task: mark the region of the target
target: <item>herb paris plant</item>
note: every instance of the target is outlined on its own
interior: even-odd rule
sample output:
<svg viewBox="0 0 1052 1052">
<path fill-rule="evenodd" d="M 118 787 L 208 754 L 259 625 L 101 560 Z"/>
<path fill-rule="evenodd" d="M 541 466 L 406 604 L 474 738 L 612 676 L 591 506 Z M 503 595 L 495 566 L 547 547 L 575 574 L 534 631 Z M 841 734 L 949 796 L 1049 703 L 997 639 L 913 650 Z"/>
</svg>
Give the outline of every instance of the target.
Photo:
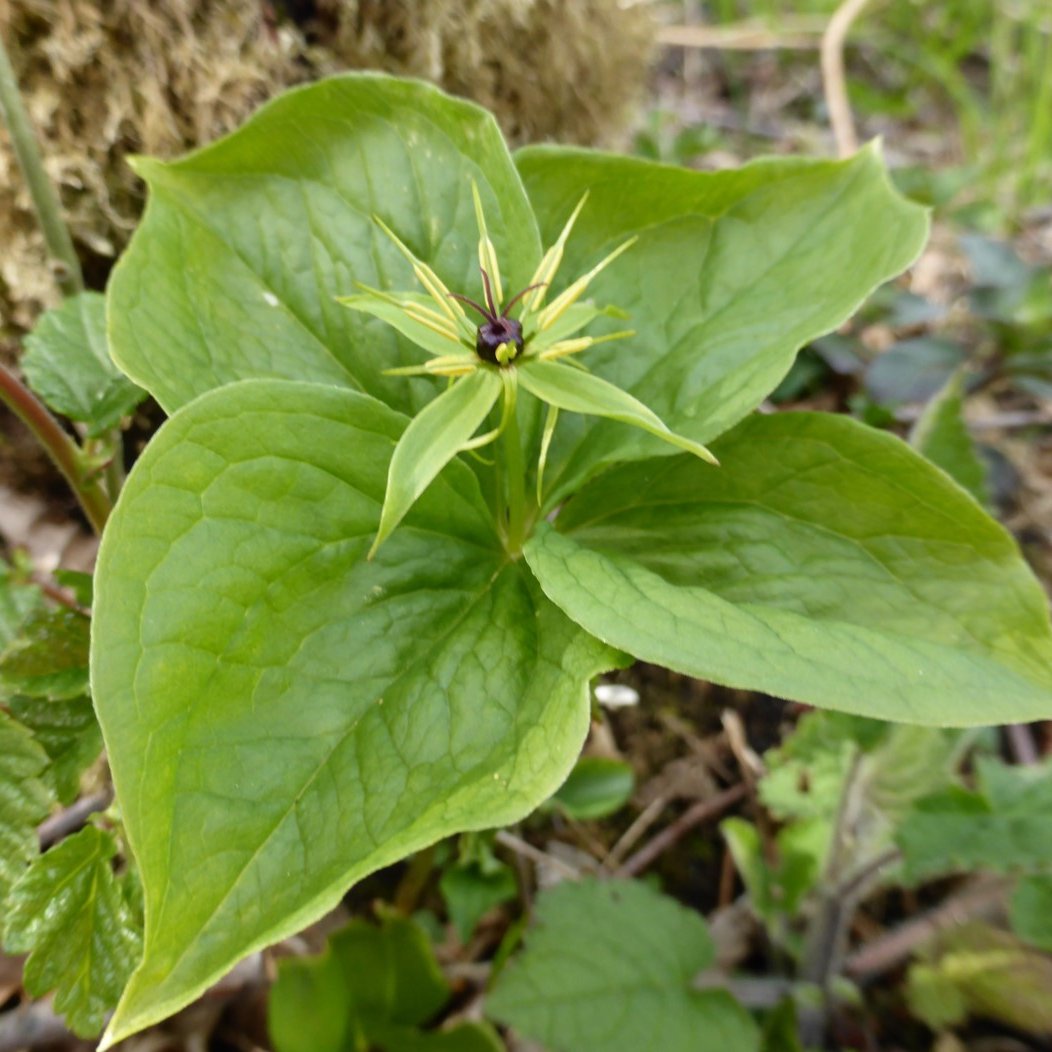
<svg viewBox="0 0 1052 1052">
<path fill-rule="evenodd" d="M 247 953 L 293 932 L 335 904 L 354 880 L 445 835 L 517 821 L 553 792 L 568 773 L 588 727 L 588 680 L 631 654 L 705 678 L 886 718 L 945 724 L 1033 718 L 1052 712 L 1051 644 L 1045 600 L 1006 533 L 962 490 L 899 441 L 843 419 L 810 414 L 750 415 L 782 378 L 801 344 L 841 324 L 875 286 L 909 265 L 925 240 L 925 214 L 892 192 L 875 149 L 839 163 L 779 159 L 710 175 L 579 150 L 532 148 L 511 157 L 488 114 L 418 83 L 351 75 L 286 94 L 225 140 L 175 163 L 137 162 L 152 191 L 146 217 L 110 283 L 109 324 L 115 360 L 172 414 L 130 475 L 100 550 L 92 646 L 92 691 L 145 892 L 145 953 L 107 1030 L 107 1045 L 179 1008 Z M 479 288 L 479 232 L 491 293 L 482 327 L 518 321 L 482 357 L 451 296 Z M 587 292 L 630 316 L 631 336 L 622 320 L 588 304 L 563 276 L 591 275 Z M 591 339 L 581 372 L 553 353 L 560 340 Z M 460 457 L 487 419 L 500 444 Z M 517 318 L 502 306 L 503 290 L 530 287 Z M 541 237 L 563 257 L 557 274 L 544 269 Z M 567 303 L 540 343 L 529 327 Z M 406 292 L 422 274 L 439 297 Z M 709 441 L 721 467 L 700 462 Z"/>
<path fill-rule="evenodd" d="M 430 307 L 409 293 L 398 296 L 365 287 L 367 295 L 341 298 L 340 302 L 384 319 L 435 357 L 424 365 L 388 370 L 388 374 L 448 376 L 452 385 L 414 418 L 400 439 L 391 460 L 386 498 L 371 556 L 438 473 L 457 453 L 478 449 L 506 435 L 507 494 L 497 493 L 497 507 L 506 504 L 507 516 L 501 531 L 510 554 L 517 555 L 543 501 L 543 468 L 560 409 L 619 420 L 634 425 L 714 464 L 716 460 L 704 446 L 669 430 L 658 417 L 626 392 L 578 367 L 577 371 L 556 362 L 605 340 L 635 335 L 625 331 L 601 337 L 575 335 L 603 312 L 578 301 L 595 278 L 638 239 L 628 239 L 542 309 L 545 293 L 558 272 L 567 239 L 586 198 L 578 205 L 552 247 L 545 253 L 530 284 L 504 304 L 499 262 L 487 229 L 477 185 L 471 184 L 479 232 L 478 255 L 486 305 L 449 291 L 430 267 L 418 259 L 379 219 L 379 225 L 409 262 L 434 304 Z M 537 470 L 537 506 L 527 510 L 522 483 L 522 462 L 516 410 L 519 386 L 549 406 Z M 481 436 L 471 437 L 502 396 L 499 426 Z M 472 306 L 484 320 L 477 328 L 468 319 L 459 302 Z M 508 314 L 521 299 L 520 318 Z"/>
</svg>

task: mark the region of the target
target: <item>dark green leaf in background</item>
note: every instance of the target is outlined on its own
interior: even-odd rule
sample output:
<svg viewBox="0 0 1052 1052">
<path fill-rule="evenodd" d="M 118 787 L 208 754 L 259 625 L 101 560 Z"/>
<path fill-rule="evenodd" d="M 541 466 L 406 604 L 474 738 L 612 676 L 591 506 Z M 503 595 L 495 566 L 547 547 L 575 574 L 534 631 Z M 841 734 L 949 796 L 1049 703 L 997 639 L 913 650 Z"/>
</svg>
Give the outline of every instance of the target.
<svg viewBox="0 0 1052 1052">
<path fill-rule="evenodd" d="M 440 889 L 445 900 L 450 918 L 462 943 L 467 943 L 479 922 L 491 909 L 514 898 L 517 891 L 517 882 L 512 868 L 495 861 L 488 868 L 476 861 L 459 862 L 445 871 L 440 881 Z"/>
<path fill-rule="evenodd" d="M 0 655 L 18 648 L 26 624 L 45 606 L 40 589 L 26 580 L 24 575 L 0 558 Z"/>
<path fill-rule="evenodd" d="M 53 802 L 53 794 L 47 783 L 48 756 L 29 730 L 0 709 L 0 907 L 4 906 L 9 890 L 23 874 L 27 865 L 37 856 L 39 849 L 36 827 L 47 815 Z"/>
<path fill-rule="evenodd" d="M 580 820 L 593 820 L 603 818 L 617 811 L 630 799 L 635 787 L 635 780 L 632 767 L 624 761 L 606 757 L 588 756 L 579 760 L 565 783 L 561 786 L 552 799 L 570 817 Z"/>
<path fill-rule="evenodd" d="M 88 434 L 94 436 L 114 427 L 142 401 L 146 394 L 120 371 L 111 359 L 107 342 L 105 296 L 94 292 L 83 292 L 44 314 L 24 340 L 26 349 L 20 364 L 30 388 L 54 411 L 87 427 Z"/>
<path fill-rule="evenodd" d="M 714 947 L 702 918 L 643 884 L 623 881 L 564 883 L 539 895 L 524 952 L 501 973 L 486 1003 L 486 1013 L 555 1052 L 638 1052 L 642 1049 L 659 1049 L 663 1052 L 693 1052 L 702 1047 L 728 1052 L 748 1052 L 759 1048 L 759 1033 L 747 1013 L 724 991 L 692 989 L 694 977 L 713 963 Z"/>
<path fill-rule="evenodd" d="M 904 857 L 903 870 L 907 880 L 916 881 L 955 872 L 986 870 L 1027 873 L 1052 868 L 1052 766 L 1048 762 L 1028 767 L 1008 766 L 987 757 L 977 761 L 977 787 L 974 791 L 955 786 L 922 799 L 904 819 L 895 836 Z"/>
<path fill-rule="evenodd" d="M 911 431 L 910 442 L 920 453 L 943 470 L 982 504 L 988 504 L 989 495 L 986 483 L 986 469 L 978 454 L 963 417 L 964 389 L 964 374 L 959 371 L 953 374 L 943 387 L 927 404 Z"/>
<path fill-rule="evenodd" d="M 802 950 L 802 943 L 798 932 L 790 930 L 786 921 L 796 916 L 806 896 L 816 885 L 828 847 L 829 833 L 824 823 L 816 819 L 803 820 L 781 827 L 775 838 L 776 857 L 772 859 L 756 825 L 739 818 L 728 818 L 720 826 L 748 895 L 750 908 L 764 923 L 772 939 L 796 956 Z"/>
<path fill-rule="evenodd" d="M 4 946 L 10 951 L 29 954 L 24 973 L 25 988 L 35 998 L 56 990 L 55 1008 L 77 1034 L 93 1037 L 101 1030 L 106 1013 L 113 1008 L 140 952 L 140 937 L 110 865 L 116 849 L 112 835 L 90 825 L 38 858 L 9 894 Z"/>
<path fill-rule="evenodd" d="M 425 1031 L 420 1028 L 432 1021 L 448 1001 L 451 993 L 422 930 L 409 919 L 385 916 L 380 927 L 356 920 L 331 937 L 325 952 L 320 957 L 282 960 L 268 1003 L 268 1027 L 276 1052 L 343 1052 L 364 1047 L 392 1052 L 498 1052 L 502 1047 L 488 1026 L 465 1023 L 446 1031 Z"/>
<path fill-rule="evenodd" d="M 84 696 L 59 700 L 18 696 L 10 702 L 12 712 L 21 723 L 31 730 L 36 740 L 46 751 L 49 762 L 47 775 L 61 803 L 69 805 L 79 794 L 81 775 L 97 760 L 103 748 L 101 732 L 89 697 Z"/>
<path fill-rule="evenodd" d="M 896 407 L 908 403 L 925 402 L 943 388 L 952 376 L 960 370 L 966 358 L 965 348 L 948 340 L 935 337 L 921 337 L 901 342 L 879 354 L 866 371 L 865 386 L 871 398 L 883 406 Z"/>
<path fill-rule="evenodd" d="M 66 700 L 85 695 L 88 690 L 88 663 L 90 619 L 83 614 L 63 606 L 47 606 L 42 604 L 23 620 L 16 637 L 5 646 L 0 646 L 0 697 L 22 694 L 32 697 Z"/>
<path fill-rule="evenodd" d="M 1031 945 L 1047 952 L 1052 952 L 1052 874 L 1036 874 L 1021 878 L 1013 891 L 1010 906 L 1010 920 L 1013 931 Z"/>
</svg>

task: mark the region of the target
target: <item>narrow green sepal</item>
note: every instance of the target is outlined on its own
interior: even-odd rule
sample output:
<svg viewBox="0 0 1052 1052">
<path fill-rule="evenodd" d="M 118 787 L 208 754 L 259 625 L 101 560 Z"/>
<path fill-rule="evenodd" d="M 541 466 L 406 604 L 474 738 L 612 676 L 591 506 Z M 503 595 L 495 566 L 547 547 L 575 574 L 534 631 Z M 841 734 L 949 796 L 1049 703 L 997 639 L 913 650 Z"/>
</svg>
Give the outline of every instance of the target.
<svg viewBox="0 0 1052 1052">
<path fill-rule="evenodd" d="M 518 370 L 520 384 L 529 392 L 550 405 L 566 411 L 609 418 L 641 429 L 714 465 L 718 463 L 714 455 L 703 445 L 670 430 L 658 416 L 642 403 L 621 389 L 590 373 L 556 362 L 532 361 Z"/>
<path fill-rule="evenodd" d="M 389 467 L 387 487 L 377 535 L 369 554 L 370 559 L 427 487 L 456 454 L 466 447 L 495 404 L 503 389 L 500 379 L 492 370 L 480 369 L 455 383 L 426 406 L 410 423 L 398 442 Z"/>
<path fill-rule="evenodd" d="M 397 296 L 360 284 L 364 291 L 359 294 L 337 297 L 335 301 L 354 310 L 374 316 L 390 325 L 412 342 L 434 356 L 446 356 L 454 349 L 471 348 L 470 344 L 458 332 L 455 324 L 435 311 L 430 297 L 418 293 L 400 292 Z"/>
</svg>

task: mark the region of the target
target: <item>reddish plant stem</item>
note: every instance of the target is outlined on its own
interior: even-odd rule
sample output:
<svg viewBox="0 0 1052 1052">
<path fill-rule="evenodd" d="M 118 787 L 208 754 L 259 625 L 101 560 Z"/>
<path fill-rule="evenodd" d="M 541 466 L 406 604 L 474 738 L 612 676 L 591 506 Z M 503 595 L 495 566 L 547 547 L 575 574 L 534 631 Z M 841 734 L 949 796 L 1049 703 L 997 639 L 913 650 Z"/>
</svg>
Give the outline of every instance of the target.
<svg viewBox="0 0 1052 1052">
<path fill-rule="evenodd" d="M 971 881 L 940 905 L 920 916 L 910 919 L 881 937 L 867 944 L 847 957 L 842 971 L 852 979 L 859 982 L 868 982 L 904 964 L 918 948 L 944 931 L 976 918 L 994 915 L 1003 910 L 1005 897 L 1012 883 L 1007 878 L 982 876 Z"/>
<path fill-rule="evenodd" d="M 86 478 L 80 460 L 78 447 L 47 409 L 11 371 L 0 364 L 0 398 L 29 429 L 70 485 L 94 531 L 100 535 L 111 510 L 110 501 L 98 483 Z"/>
</svg>

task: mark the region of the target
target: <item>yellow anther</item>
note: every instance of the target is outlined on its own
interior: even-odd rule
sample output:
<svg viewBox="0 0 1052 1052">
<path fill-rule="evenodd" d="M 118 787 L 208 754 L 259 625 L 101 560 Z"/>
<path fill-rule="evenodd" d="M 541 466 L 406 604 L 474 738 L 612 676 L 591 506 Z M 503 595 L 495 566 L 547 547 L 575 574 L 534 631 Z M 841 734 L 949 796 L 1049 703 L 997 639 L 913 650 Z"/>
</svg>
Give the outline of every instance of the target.
<svg viewBox="0 0 1052 1052">
<path fill-rule="evenodd" d="M 414 303 L 402 303 L 401 307 L 406 316 L 441 336 L 459 344 L 460 340 L 458 329 L 447 319 L 430 309 Z"/>
<path fill-rule="evenodd" d="M 413 253 L 383 221 L 379 216 L 373 215 L 374 220 L 400 251 L 410 264 L 417 279 L 430 295 L 443 314 L 455 323 L 461 320 L 467 321 L 467 317 L 463 309 L 434 271 L 429 266 L 418 259 Z"/>
<path fill-rule="evenodd" d="M 553 324 L 584 294 L 592 280 L 638 240 L 638 236 L 633 236 L 624 242 L 587 273 L 575 281 L 542 311 L 537 320 L 539 331 L 543 331 Z"/>
<path fill-rule="evenodd" d="M 533 277 L 528 284 L 540 286 L 526 298 L 524 314 L 539 309 L 562 261 L 566 243 L 575 223 L 589 196 L 586 191 L 572 213 L 556 241 L 545 253 Z"/>
<path fill-rule="evenodd" d="M 496 304 L 502 303 L 504 298 L 502 284 L 496 250 L 489 237 L 479 191 L 476 182 L 472 179 L 472 190 L 477 222 L 480 236 L 478 253 L 480 267 L 489 277 Z"/>
<path fill-rule="evenodd" d="M 634 336 L 636 334 L 634 330 L 625 330 L 598 336 L 584 336 L 558 341 L 540 352 L 535 356 L 540 360 L 548 361 L 579 353 L 597 344 Z"/>
</svg>

